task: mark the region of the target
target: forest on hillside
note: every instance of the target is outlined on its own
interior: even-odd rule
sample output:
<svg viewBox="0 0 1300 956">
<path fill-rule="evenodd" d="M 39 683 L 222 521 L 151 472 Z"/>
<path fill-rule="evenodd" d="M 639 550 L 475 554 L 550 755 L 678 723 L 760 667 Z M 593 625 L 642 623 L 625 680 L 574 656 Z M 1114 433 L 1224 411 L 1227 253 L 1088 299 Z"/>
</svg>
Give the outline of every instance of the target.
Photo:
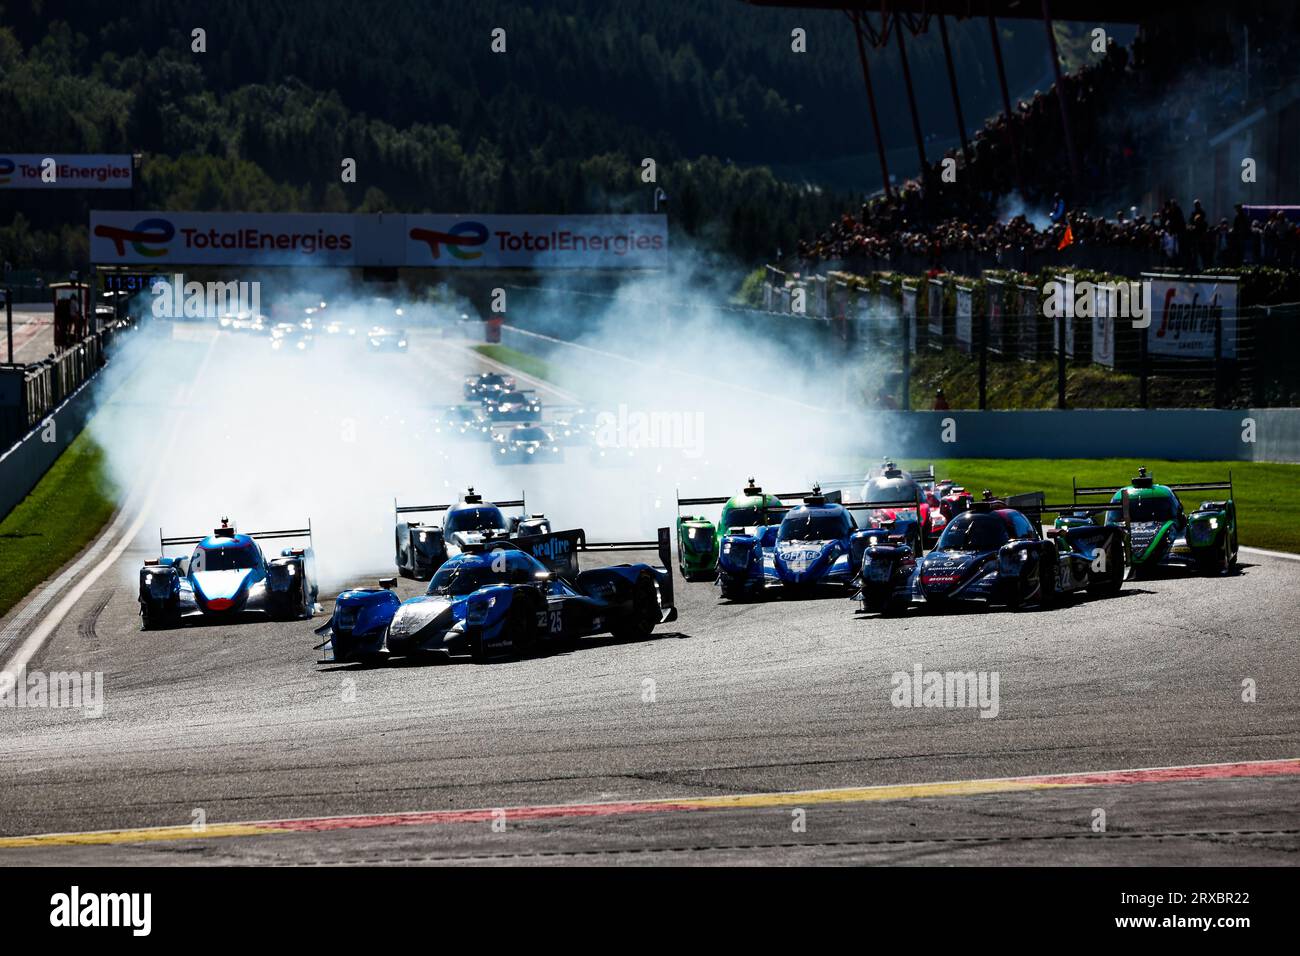
<svg viewBox="0 0 1300 956">
<path fill-rule="evenodd" d="M 751 262 L 816 231 L 862 196 L 831 191 L 788 172 L 801 163 L 874 151 L 851 29 L 841 13 L 758 9 L 735 0 L 564 0 L 535 6 L 515 0 L 481 0 L 471 4 L 401 0 L 370 7 L 352 2 L 138 0 L 109 4 L 28 0 L 6 4 L 0 14 L 0 116 L 4 116 L 4 148 L 17 152 L 141 152 L 145 159 L 134 201 L 139 208 L 332 211 L 594 212 L 650 209 L 652 188 L 639 180 L 641 159 L 655 158 L 674 229 Z M 75 268 L 85 258 L 85 211 L 121 197 L 7 193 L 0 211 L 0 252 L 17 267 Z M 998 109 L 986 22 L 970 21 L 951 28 L 969 124 Z M 933 35 L 913 41 L 910 57 L 928 128 L 951 135 L 952 120 L 939 44 Z M 1004 50 L 1014 86 L 1030 83 L 1044 70 L 1041 24 L 1004 25 Z M 882 50 L 874 67 L 883 120 L 895 145 L 911 139 L 895 54 Z M 789 33 L 795 25 L 807 30 L 808 53 L 792 53 Z M 341 158 L 357 160 L 358 183 L 340 182 Z M 861 194 L 876 187 L 874 164 L 864 160 Z M 491 32 L 506 30 L 506 53 L 490 51 Z M 193 29 L 206 33 L 206 52 L 192 51 Z M 768 164 L 780 164 L 788 179 L 777 179 Z"/>
</svg>

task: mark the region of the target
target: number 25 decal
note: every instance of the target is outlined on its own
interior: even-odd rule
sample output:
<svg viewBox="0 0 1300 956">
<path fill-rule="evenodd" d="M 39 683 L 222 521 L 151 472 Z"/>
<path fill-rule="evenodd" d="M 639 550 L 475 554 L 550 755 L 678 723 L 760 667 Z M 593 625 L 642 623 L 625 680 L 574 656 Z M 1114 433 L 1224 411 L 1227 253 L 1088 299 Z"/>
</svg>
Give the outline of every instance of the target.
<svg viewBox="0 0 1300 956">
<path fill-rule="evenodd" d="M 539 628 L 548 629 L 551 634 L 558 634 L 562 633 L 562 613 L 558 610 L 537 612 L 537 625 Z M 549 626 L 548 623 L 548 614 L 549 616 Z"/>
</svg>

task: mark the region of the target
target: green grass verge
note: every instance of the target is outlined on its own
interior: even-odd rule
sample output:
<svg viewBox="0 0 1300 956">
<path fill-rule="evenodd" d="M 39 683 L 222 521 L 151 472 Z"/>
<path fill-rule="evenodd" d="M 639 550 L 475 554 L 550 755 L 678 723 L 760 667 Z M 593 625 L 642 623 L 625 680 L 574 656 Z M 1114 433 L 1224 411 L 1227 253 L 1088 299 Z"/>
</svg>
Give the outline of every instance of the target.
<svg viewBox="0 0 1300 956">
<path fill-rule="evenodd" d="M 1225 480 L 1231 470 L 1240 529 L 1240 544 L 1271 550 L 1300 552 L 1300 502 L 1286 492 L 1300 481 L 1300 465 L 1248 462 L 1191 462 L 1125 459 L 1052 460 L 952 459 L 934 461 L 937 476 L 951 478 L 968 487 L 977 496 L 985 487 L 1001 494 L 1044 490 L 1050 504 L 1072 501 L 1072 475 L 1085 485 L 1123 485 L 1135 474 L 1139 465 L 1147 465 L 1158 482 L 1186 482 Z M 1204 498 L 1214 497 L 1216 493 L 1192 493 L 1183 497 L 1185 507 L 1195 507 Z M 929 462 L 913 460 L 904 465 L 923 467 Z"/>
<path fill-rule="evenodd" d="M 482 344 L 473 346 L 474 350 L 488 358 L 511 367 L 531 376 L 548 381 L 555 382 L 555 375 L 547 362 L 529 354 L 498 344 Z"/>
<path fill-rule="evenodd" d="M 84 430 L 60 456 L 34 489 L 0 524 L 0 615 L 7 613 L 19 600 L 66 563 L 99 534 L 114 513 L 116 498 L 103 451 Z"/>
</svg>

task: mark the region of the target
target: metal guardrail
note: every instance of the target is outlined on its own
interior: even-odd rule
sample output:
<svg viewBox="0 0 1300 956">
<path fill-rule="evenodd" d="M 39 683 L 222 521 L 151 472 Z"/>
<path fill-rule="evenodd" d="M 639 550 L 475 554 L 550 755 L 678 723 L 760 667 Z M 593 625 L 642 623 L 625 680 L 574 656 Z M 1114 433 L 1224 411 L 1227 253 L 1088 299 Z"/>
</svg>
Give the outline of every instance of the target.
<svg viewBox="0 0 1300 956">
<path fill-rule="evenodd" d="M 0 363 L 0 449 L 8 447 L 30 431 L 99 370 L 105 364 L 107 347 L 116 333 L 125 323 L 118 323 L 84 337 L 72 347 L 41 361 L 21 364 Z"/>
</svg>

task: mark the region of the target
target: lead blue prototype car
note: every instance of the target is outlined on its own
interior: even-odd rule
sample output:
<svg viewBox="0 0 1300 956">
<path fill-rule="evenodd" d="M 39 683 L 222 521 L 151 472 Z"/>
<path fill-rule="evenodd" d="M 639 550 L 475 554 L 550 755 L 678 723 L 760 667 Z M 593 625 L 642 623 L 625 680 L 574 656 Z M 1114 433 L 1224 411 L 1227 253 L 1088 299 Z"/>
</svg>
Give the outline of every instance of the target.
<svg viewBox="0 0 1300 956">
<path fill-rule="evenodd" d="M 779 525 L 756 527 L 752 533 L 723 535 L 719 551 L 717 583 L 723 598 L 735 600 L 772 593 L 810 592 L 821 586 L 850 587 L 856 576 L 861 555 L 869 543 L 867 533 L 859 531 L 850 511 L 815 486 L 812 493 L 802 496 L 803 504 L 792 508 L 767 508 L 768 513 L 784 513 Z"/>
<path fill-rule="evenodd" d="M 316 608 L 317 588 L 310 527 L 251 534 L 239 533 L 227 518 L 223 518 L 219 527 L 206 537 L 160 537 L 160 552 L 171 546 L 194 544 L 196 548 L 189 557 L 147 559 L 139 574 L 140 629 L 149 630 L 178 625 L 185 617 L 236 619 L 251 611 L 282 619 L 310 617 Z M 308 546 L 283 548 L 278 556 L 267 558 L 257 542 L 264 539 L 307 538 Z"/>
<path fill-rule="evenodd" d="M 626 542 L 587 545 L 582 529 L 512 539 L 496 538 L 469 547 L 440 566 L 423 595 L 401 602 L 392 591 L 393 579 L 381 582 L 380 588 L 353 589 L 339 594 L 331 620 L 315 632 L 327 638 L 318 648 L 329 652 L 328 662 L 377 661 L 389 656 L 469 656 L 477 661 L 510 654 L 522 654 L 542 644 L 565 645 L 589 634 L 610 633 L 619 638 L 644 639 L 656 625 L 676 620 L 670 558 L 670 529 L 660 528 L 657 542 Z M 583 571 L 578 566 L 578 552 L 649 550 L 657 550 L 662 566 L 623 564 Z"/>
</svg>

